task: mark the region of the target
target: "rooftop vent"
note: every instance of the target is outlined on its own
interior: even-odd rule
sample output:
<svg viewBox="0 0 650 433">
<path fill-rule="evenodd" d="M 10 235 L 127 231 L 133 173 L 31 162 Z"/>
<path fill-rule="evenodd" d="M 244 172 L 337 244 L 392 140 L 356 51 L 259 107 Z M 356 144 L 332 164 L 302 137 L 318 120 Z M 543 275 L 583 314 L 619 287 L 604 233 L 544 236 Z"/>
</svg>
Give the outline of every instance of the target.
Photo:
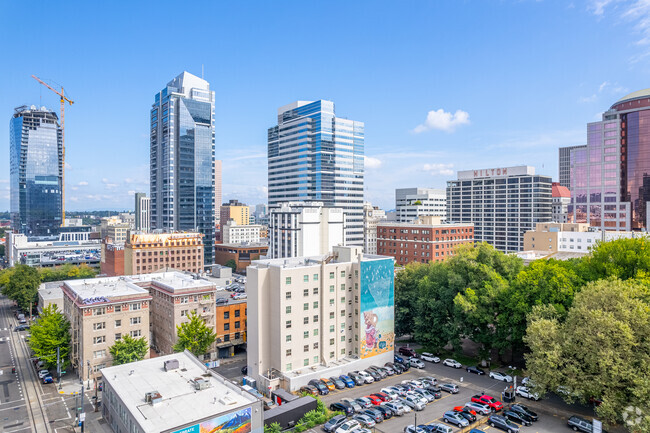
<svg viewBox="0 0 650 433">
<path fill-rule="evenodd" d="M 176 359 L 172 359 L 164 361 L 164 369 L 165 371 L 169 371 L 180 368 L 179 367 L 179 361 Z"/>
<path fill-rule="evenodd" d="M 206 389 L 210 387 L 210 381 L 200 377 L 198 377 L 194 379 L 194 385 L 196 390 L 202 390 Z"/>
<path fill-rule="evenodd" d="M 161 394 L 157 391 L 151 391 L 153 392 L 149 392 L 145 393 L 145 402 L 151 404 L 149 405 L 154 405 L 161 402 L 162 398 Z"/>
<path fill-rule="evenodd" d="M 231 397 L 227 395 L 223 395 L 219 400 L 220 403 L 227 406 L 229 405 L 233 405 L 237 403 L 236 400 Z"/>
</svg>

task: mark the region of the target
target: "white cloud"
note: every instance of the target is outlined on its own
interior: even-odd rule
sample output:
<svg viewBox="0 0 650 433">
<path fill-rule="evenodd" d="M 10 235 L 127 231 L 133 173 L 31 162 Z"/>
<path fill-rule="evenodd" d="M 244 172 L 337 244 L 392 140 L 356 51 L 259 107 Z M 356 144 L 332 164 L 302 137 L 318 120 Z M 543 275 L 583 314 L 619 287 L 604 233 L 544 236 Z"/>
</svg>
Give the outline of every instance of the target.
<svg viewBox="0 0 650 433">
<path fill-rule="evenodd" d="M 453 167 L 454 165 L 451 163 L 438 163 L 428 164 L 428 163 L 423 165 L 423 169 L 428 172 L 432 175 L 441 175 L 450 176 L 454 174 Z"/>
<path fill-rule="evenodd" d="M 413 131 L 415 133 L 421 133 L 433 129 L 449 132 L 453 132 L 458 127 L 462 125 L 469 124 L 470 122 L 468 113 L 462 110 L 458 110 L 454 113 L 446 112 L 442 109 L 428 111 L 427 117 L 424 123 L 417 126 Z"/>
<path fill-rule="evenodd" d="M 101 182 L 106 184 L 110 182 L 107 178 L 102 178 Z"/>
<path fill-rule="evenodd" d="M 638 34 L 636 44 L 638 46 L 645 47 L 636 55 L 630 59 L 631 63 L 637 63 L 650 55 L 650 24 L 650 0 L 591 0 L 588 9 L 600 19 L 604 18 L 606 14 L 611 16 L 615 21 L 623 22 L 626 27 L 632 27 L 634 31 Z"/>
<path fill-rule="evenodd" d="M 106 183 L 105 185 L 106 189 L 112 189 L 117 187 L 119 185 L 112 183 Z"/>
<path fill-rule="evenodd" d="M 380 159 L 373 157 L 368 156 L 364 156 L 364 165 L 366 169 L 375 169 L 381 167 L 382 163 Z"/>
<path fill-rule="evenodd" d="M 603 16 L 605 11 L 605 8 L 618 0 L 592 0 L 590 5 L 588 7 L 595 15 L 599 16 Z"/>
<path fill-rule="evenodd" d="M 0 179 L 0 184 L 9 183 L 9 180 L 7 179 Z"/>
<path fill-rule="evenodd" d="M 582 103 L 586 103 L 595 102 L 597 98 L 597 95 L 595 94 L 590 95 L 592 96 L 585 97 L 581 97 L 577 100 Z"/>
<path fill-rule="evenodd" d="M 78 187 L 74 186 L 70 187 L 70 189 L 74 191 L 78 190 Z"/>
<path fill-rule="evenodd" d="M 127 192 L 129 196 L 134 196 L 136 192 L 137 191 L 132 190 L 130 190 Z"/>
<path fill-rule="evenodd" d="M 577 100 L 582 103 L 588 103 L 595 102 L 600 94 L 605 93 L 609 96 L 610 95 L 618 95 L 619 97 L 628 92 L 628 89 L 622 86 L 617 83 L 612 83 L 608 81 L 603 81 L 598 87 L 597 92 L 587 97 L 581 97 Z"/>
<path fill-rule="evenodd" d="M 79 198 L 77 197 L 69 197 L 65 199 L 73 202 L 78 202 L 79 200 Z"/>
<path fill-rule="evenodd" d="M 134 182 L 133 179 L 129 178 L 125 178 L 124 181 L 126 184 L 130 184 Z"/>
<path fill-rule="evenodd" d="M 78 186 L 88 186 L 89 184 L 88 182 L 84 181 L 80 181 L 78 184 Z"/>
<path fill-rule="evenodd" d="M 233 158 L 230 158 L 230 161 L 235 161 L 252 159 L 267 158 L 268 154 L 266 153 L 260 153 L 262 152 L 258 153 L 249 154 Z"/>
</svg>

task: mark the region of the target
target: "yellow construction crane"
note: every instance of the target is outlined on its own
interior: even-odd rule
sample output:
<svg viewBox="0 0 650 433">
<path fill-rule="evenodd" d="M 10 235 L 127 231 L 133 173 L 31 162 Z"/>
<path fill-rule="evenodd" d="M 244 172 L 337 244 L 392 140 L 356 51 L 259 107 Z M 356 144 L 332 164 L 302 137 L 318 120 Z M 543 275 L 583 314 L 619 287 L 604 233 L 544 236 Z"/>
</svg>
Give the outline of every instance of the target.
<svg viewBox="0 0 650 433">
<path fill-rule="evenodd" d="M 32 75 L 32 79 L 33 78 L 46 87 L 55 93 L 60 96 L 60 101 L 61 105 L 60 112 L 60 117 L 62 133 L 62 165 L 63 163 L 62 172 L 62 220 L 61 225 L 64 226 L 65 224 L 65 119 L 64 110 L 66 101 L 71 105 L 75 102 L 64 95 L 64 89 L 61 85 L 61 90 L 60 92 L 49 85 L 34 75 Z"/>
</svg>

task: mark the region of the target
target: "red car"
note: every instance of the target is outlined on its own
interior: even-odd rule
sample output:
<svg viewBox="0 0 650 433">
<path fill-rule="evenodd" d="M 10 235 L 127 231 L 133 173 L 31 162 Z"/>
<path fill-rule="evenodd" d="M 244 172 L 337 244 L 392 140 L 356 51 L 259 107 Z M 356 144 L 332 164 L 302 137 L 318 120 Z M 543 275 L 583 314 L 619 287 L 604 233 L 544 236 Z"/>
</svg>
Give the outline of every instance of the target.
<svg viewBox="0 0 650 433">
<path fill-rule="evenodd" d="M 391 399 L 389 395 L 385 393 L 381 392 L 376 392 L 378 393 L 371 394 L 371 396 L 379 398 L 382 402 L 387 402 L 391 401 Z"/>
<path fill-rule="evenodd" d="M 477 412 L 473 410 L 468 407 L 462 406 L 457 406 L 452 409 L 456 412 L 463 412 L 468 413 L 472 415 L 477 416 Z"/>
<path fill-rule="evenodd" d="M 370 396 L 366 396 L 364 397 L 368 399 L 373 403 L 371 404 L 379 406 L 382 402 L 382 400 L 378 397 L 374 395 L 368 395 Z"/>
<path fill-rule="evenodd" d="M 493 411 L 497 412 L 503 410 L 503 404 L 492 396 L 486 395 L 477 394 L 477 395 L 472 396 L 471 401 L 480 403 L 488 405 Z"/>
</svg>

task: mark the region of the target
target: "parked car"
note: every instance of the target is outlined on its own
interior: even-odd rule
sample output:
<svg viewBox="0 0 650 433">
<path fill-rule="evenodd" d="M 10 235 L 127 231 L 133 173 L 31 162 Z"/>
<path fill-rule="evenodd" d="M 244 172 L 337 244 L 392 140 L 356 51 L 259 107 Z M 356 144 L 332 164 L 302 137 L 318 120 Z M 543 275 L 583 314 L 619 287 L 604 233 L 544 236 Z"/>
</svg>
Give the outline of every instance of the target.
<svg viewBox="0 0 650 433">
<path fill-rule="evenodd" d="M 425 390 L 432 394 L 436 399 L 440 399 L 442 397 L 441 390 L 438 386 L 432 385 L 427 385 L 424 387 L 424 391 Z"/>
<path fill-rule="evenodd" d="M 395 363 L 398 363 L 402 365 L 404 369 L 404 371 L 406 371 L 410 368 L 410 364 L 408 360 L 398 355 L 394 355 L 394 359 Z"/>
<path fill-rule="evenodd" d="M 575 431 L 579 431 L 585 433 L 592 433 L 593 429 L 593 425 L 592 421 L 589 421 L 577 415 L 573 415 L 567 420 L 567 425 Z M 604 429 L 602 433 L 607 433 Z"/>
<path fill-rule="evenodd" d="M 394 370 L 395 372 L 395 374 L 400 374 L 404 372 L 405 371 L 403 367 L 398 363 L 387 362 L 385 365 L 386 368 L 390 368 Z"/>
<path fill-rule="evenodd" d="M 321 378 L 320 381 L 327 387 L 329 391 L 334 391 L 336 388 L 335 384 L 333 382 L 326 378 Z"/>
<path fill-rule="evenodd" d="M 354 411 L 352 407 L 341 402 L 335 402 L 331 404 L 330 403 L 329 409 L 332 411 L 338 411 L 343 412 L 346 416 L 350 416 L 354 414 Z"/>
<path fill-rule="evenodd" d="M 314 386 L 310 385 L 304 385 L 306 386 L 301 387 L 299 391 L 302 393 L 305 393 L 313 395 L 318 395 L 319 393 L 318 389 Z"/>
<path fill-rule="evenodd" d="M 31 328 L 27 325 L 18 325 L 14 328 L 14 332 L 18 332 L 28 330 Z"/>
<path fill-rule="evenodd" d="M 362 411 L 363 409 L 361 405 L 355 400 L 351 398 L 342 398 L 341 401 L 342 402 L 346 403 L 352 406 L 355 412 L 358 413 Z"/>
<path fill-rule="evenodd" d="M 329 394 L 329 390 L 327 386 L 320 380 L 316 379 L 313 379 L 308 382 L 308 385 L 314 386 L 318 391 L 319 395 L 325 395 Z"/>
<path fill-rule="evenodd" d="M 414 406 L 412 406 L 416 411 L 420 411 L 424 409 L 426 406 L 426 400 L 425 400 L 418 396 L 412 395 L 408 395 L 404 397 L 404 400 L 413 403 Z"/>
<path fill-rule="evenodd" d="M 334 384 L 336 389 L 343 389 L 347 386 L 346 385 L 340 378 L 336 377 L 330 377 L 329 380 Z"/>
<path fill-rule="evenodd" d="M 533 392 L 528 388 L 525 386 L 518 386 L 515 391 L 515 394 L 519 395 L 519 396 L 533 400 L 539 400 L 539 394 Z"/>
<path fill-rule="evenodd" d="M 39 379 L 41 379 L 46 376 L 51 375 L 49 371 L 50 370 L 45 369 L 41 369 L 43 370 L 38 371 L 38 375 Z"/>
<path fill-rule="evenodd" d="M 477 366 L 468 366 L 466 369 L 467 372 L 479 375 L 485 375 L 485 371 L 480 368 Z"/>
<path fill-rule="evenodd" d="M 392 363 L 386 363 L 383 368 L 384 368 L 389 376 L 391 375 L 398 374 L 400 373 L 397 371 Z"/>
<path fill-rule="evenodd" d="M 491 427 L 500 429 L 509 433 L 519 433 L 520 429 L 518 425 L 504 417 L 499 415 L 493 415 L 488 418 L 488 423 Z"/>
<path fill-rule="evenodd" d="M 382 413 L 382 416 L 385 418 L 383 419 L 388 419 L 392 417 L 394 415 L 391 409 L 384 406 L 379 405 L 372 408 Z"/>
<path fill-rule="evenodd" d="M 51 375 L 47 375 L 42 378 L 42 382 L 45 384 L 53 383 L 54 381 L 54 380 Z"/>
<path fill-rule="evenodd" d="M 452 394 L 457 394 L 459 391 L 459 387 L 455 384 L 447 383 L 439 385 L 441 386 L 438 387 L 442 390 Z"/>
<path fill-rule="evenodd" d="M 364 381 L 364 383 L 368 384 L 373 383 L 375 379 L 374 379 L 372 375 L 371 375 L 367 372 L 363 370 L 359 371 L 355 371 L 354 373 L 361 377 Z"/>
<path fill-rule="evenodd" d="M 365 370 L 372 375 L 373 372 L 380 376 L 378 378 L 374 376 L 375 380 L 380 380 L 385 378 L 389 375 L 388 374 L 385 370 L 379 367 L 374 366 L 370 366 Z"/>
<path fill-rule="evenodd" d="M 472 396 L 471 401 L 473 402 L 482 403 L 487 405 L 494 411 L 499 411 L 503 409 L 503 404 L 499 401 L 494 398 L 494 397 L 487 395 L 475 394 L 477 395 Z"/>
<path fill-rule="evenodd" d="M 428 352 L 423 352 L 420 356 L 421 359 L 428 362 L 438 363 L 440 362 L 440 358 Z"/>
<path fill-rule="evenodd" d="M 533 421 L 538 421 L 538 414 L 535 412 L 531 410 L 526 406 L 523 404 L 519 403 L 511 406 L 510 409 L 511 410 L 525 414 L 530 417 Z"/>
<path fill-rule="evenodd" d="M 386 387 L 381 389 L 381 392 L 389 396 L 390 400 L 393 400 L 399 396 L 398 392 L 394 389 L 391 387 Z"/>
<path fill-rule="evenodd" d="M 363 371 L 368 374 L 373 378 L 373 381 L 377 382 L 381 380 L 382 378 L 381 374 L 377 371 L 373 369 L 367 368 L 369 369 L 363 370 Z"/>
<path fill-rule="evenodd" d="M 355 387 L 356 386 L 355 382 L 350 376 L 346 375 L 342 375 L 338 377 L 345 385 L 346 387 L 351 388 Z"/>
<path fill-rule="evenodd" d="M 459 369 L 460 368 L 463 366 L 457 361 L 453 359 L 448 358 L 443 361 L 443 365 Z"/>
<path fill-rule="evenodd" d="M 452 433 L 453 429 L 450 427 L 446 425 L 439 423 L 435 423 L 437 424 L 430 424 L 429 426 L 428 433 Z"/>
<path fill-rule="evenodd" d="M 382 413 L 374 409 L 366 409 L 361 413 L 367 415 L 372 418 L 375 422 L 375 423 L 379 423 L 383 422 L 384 418 Z"/>
<path fill-rule="evenodd" d="M 380 399 L 382 403 L 383 402 L 387 402 L 392 400 L 392 397 L 388 394 L 384 392 L 381 391 L 376 393 L 371 394 L 371 395 Z"/>
<path fill-rule="evenodd" d="M 477 413 L 473 410 L 469 408 L 462 406 L 457 406 L 453 408 L 453 411 L 457 413 L 467 419 L 469 423 L 472 423 L 476 421 L 477 417 Z"/>
<path fill-rule="evenodd" d="M 359 375 L 354 372 L 348 373 L 348 375 L 354 381 L 357 386 L 362 385 L 365 383 L 365 379 Z"/>
<path fill-rule="evenodd" d="M 410 357 L 417 357 L 417 354 L 414 349 L 404 346 L 402 346 L 398 349 L 398 353 L 405 356 Z"/>
<path fill-rule="evenodd" d="M 345 411 L 348 415 L 349 416 L 357 412 L 357 407 L 360 411 L 361 407 L 357 404 L 356 406 L 346 401 L 341 400 L 339 403 L 349 408 L 350 409 Z M 347 413 L 350 411 L 351 411 L 351 413 Z"/>
<path fill-rule="evenodd" d="M 418 394 L 424 398 L 429 402 L 431 402 L 435 401 L 436 397 L 431 393 L 426 390 L 422 389 L 416 389 L 414 392 Z"/>
<path fill-rule="evenodd" d="M 360 428 L 362 428 L 361 427 L 360 423 L 356 420 L 352 419 L 344 422 L 336 428 L 335 433 L 348 433 Z"/>
<path fill-rule="evenodd" d="M 422 426 L 408 425 L 404 428 L 404 433 L 427 433 L 425 429 Z"/>
<path fill-rule="evenodd" d="M 373 395 L 370 395 L 363 397 L 369 399 L 373 405 L 377 406 L 381 404 L 382 402 L 382 400 L 377 397 Z"/>
<path fill-rule="evenodd" d="M 423 388 L 424 384 L 421 381 L 414 379 L 410 380 L 405 380 L 400 383 L 405 384 L 406 384 L 411 386 L 413 389 L 416 388 Z"/>
<path fill-rule="evenodd" d="M 405 396 L 397 399 L 397 401 L 407 407 L 412 410 L 416 410 L 416 405 L 413 401 L 406 399 L 406 396 Z"/>
<path fill-rule="evenodd" d="M 524 426 L 530 426 L 533 422 L 531 418 L 521 413 L 514 411 L 508 409 L 503 411 L 502 415 L 514 422 L 520 424 Z"/>
<path fill-rule="evenodd" d="M 487 415 L 491 413 L 492 411 L 490 407 L 487 404 L 475 402 L 467 402 L 464 406 L 479 413 L 483 415 Z"/>
<path fill-rule="evenodd" d="M 356 415 L 351 419 L 356 419 L 359 423 L 368 428 L 373 428 L 376 424 L 375 420 L 365 414 L 361 413 Z"/>
<path fill-rule="evenodd" d="M 425 368 L 425 364 L 420 359 L 413 357 L 409 358 L 410 365 L 416 368 L 421 368 L 421 369 Z"/>
<path fill-rule="evenodd" d="M 404 407 L 401 403 L 397 402 L 391 402 L 384 402 L 380 405 L 388 408 L 392 411 L 394 415 L 398 416 L 402 416 L 405 412 Z"/>
<path fill-rule="evenodd" d="M 427 382 L 431 384 L 436 385 L 438 382 L 436 378 L 432 376 L 423 376 L 425 377 L 420 377 L 419 380 L 424 383 L 428 383 Z"/>
<path fill-rule="evenodd" d="M 361 398 L 357 398 L 356 400 L 361 407 L 365 409 L 371 408 L 373 405 L 372 401 L 369 399 L 365 397 L 359 397 Z"/>
<path fill-rule="evenodd" d="M 491 378 L 505 382 L 509 383 L 513 381 L 512 377 L 509 375 L 496 371 L 490 371 L 489 376 Z"/>
<path fill-rule="evenodd" d="M 469 425 L 469 421 L 467 420 L 456 412 L 452 411 L 446 411 L 443 415 L 443 420 L 447 423 L 456 425 L 458 427 L 465 427 Z"/>
<path fill-rule="evenodd" d="M 342 423 L 346 421 L 347 417 L 343 415 L 337 415 L 332 418 L 323 425 L 323 428 L 325 432 L 330 433 L 336 430 Z"/>
</svg>

